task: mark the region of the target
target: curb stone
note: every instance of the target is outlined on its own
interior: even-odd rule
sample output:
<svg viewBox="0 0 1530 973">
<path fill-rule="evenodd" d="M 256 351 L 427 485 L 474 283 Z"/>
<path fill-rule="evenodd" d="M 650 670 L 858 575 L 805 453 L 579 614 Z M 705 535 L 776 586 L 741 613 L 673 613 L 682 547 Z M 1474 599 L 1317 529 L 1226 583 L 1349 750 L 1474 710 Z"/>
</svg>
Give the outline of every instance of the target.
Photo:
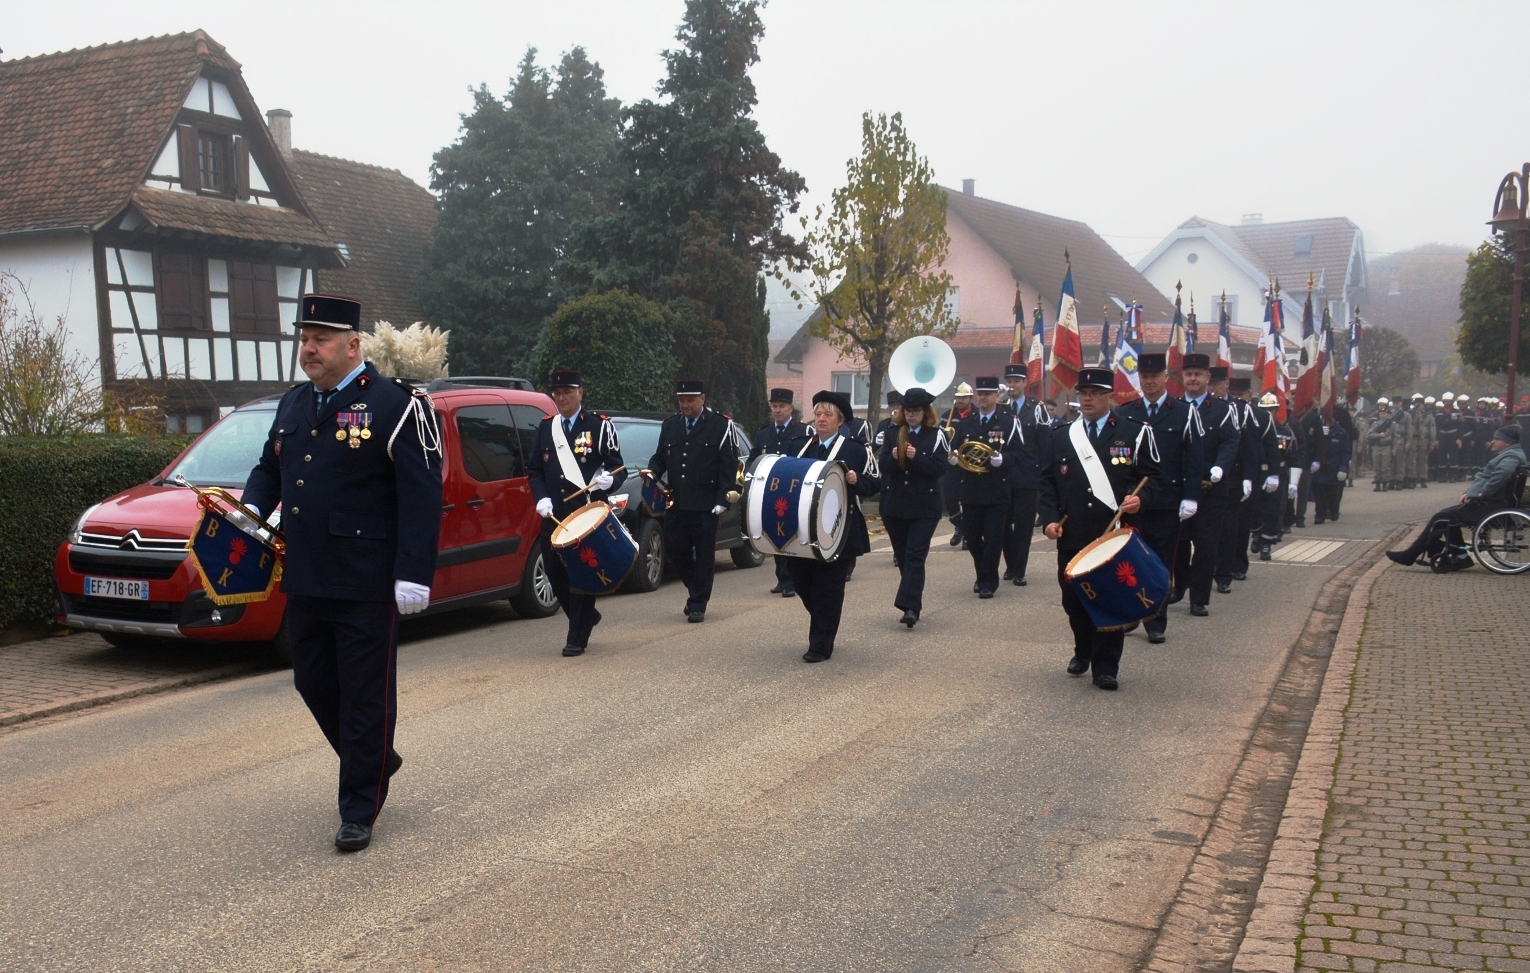
<svg viewBox="0 0 1530 973">
<path fill-rule="evenodd" d="M 257 671 L 260 667 L 252 663 L 240 663 L 207 670 L 131 685 L 30 709 L 0 714 L 0 727 L 11 726 L 69 712 L 92 708 L 134 697 L 157 694 L 194 685 L 246 674 Z"/>
</svg>

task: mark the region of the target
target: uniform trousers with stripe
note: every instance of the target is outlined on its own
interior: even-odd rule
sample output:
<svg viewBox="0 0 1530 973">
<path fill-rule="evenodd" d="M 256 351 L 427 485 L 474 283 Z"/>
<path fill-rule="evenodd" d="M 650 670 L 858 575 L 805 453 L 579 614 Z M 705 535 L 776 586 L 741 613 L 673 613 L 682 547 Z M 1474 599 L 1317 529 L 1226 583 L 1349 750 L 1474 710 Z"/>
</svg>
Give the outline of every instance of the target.
<svg viewBox="0 0 1530 973">
<path fill-rule="evenodd" d="M 1094 676 L 1118 676 L 1124 641 L 1124 631 L 1102 632 L 1097 629 L 1087 610 L 1065 577 L 1065 566 L 1078 551 L 1058 551 L 1058 579 L 1062 592 L 1062 601 L 1074 638 L 1074 657 L 1088 662 Z"/>
<path fill-rule="evenodd" d="M 967 540 L 974 563 L 977 583 L 980 589 L 995 591 L 1000 581 L 998 567 L 1002 553 L 1005 525 L 1008 519 L 1009 503 L 989 504 L 974 504 L 962 503 L 962 528 Z"/>
<path fill-rule="evenodd" d="M 671 506 L 664 518 L 664 537 L 667 556 L 679 574 L 688 592 L 685 610 L 687 614 L 705 612 L 712 592 L 715 568 L 715 553 L 719 516 L 708 511 L 681 510 Z"/>
<path fill-rule="evenodd" d="M 1005 529 L 1003 554 L 1006 571 L 1019 578 L 1025 578 L 1039 503 L 1039 490 L 1017 488 L 1012 490 L 1008 522 Z"/>
<path fill-rule="evenodd" d="M 396 669 L 397 611 L 394 603 L 294 595 L 288 595 L 286 612 L 295 686 L 340 761 L 338 800 L 342 821 L 372 825 L 384 804 L 390 787 L 386 768 L 393 751 L 397 709 Z"/>
<path fill-rule="evenodd" d="M 596 595 L 578 594 L 571 591 L 568 573 L 561 556 L 551 545 L 551 538 L 555 525 L 549 520 L 544 520 L 541 532 L 541 548 L 548 578 L 568 620 L 567 644 L 586 649 L 593 629 L 597 622 Z"/>
<path fill-rule="evenodd" d="M 1219 582 L 1231 582 L 1234 574 L 1247 574 L 1249 567 L 1248 555 L 1251 536 L 1256 521 L 1262 512 L 1261 497 L 1262 481 L 1255 489 L 1248 500 L 1236 502 L 1229 513 L 1221 544 L 1215 578 Z"/>
<path fill-rule="evenodd" d="M 1229 520 L 1234 513 L 1233 505 L 1225 499 L 1207 499 L 1203 498 L 1195 515 L 1185 522 L 1174 570 L 1174 584 L 1177 590 L 1188 586 L 1191 605 L 1209 605 L 1214 574 L 1221 551 L 1222 533 L 1230 527 Z"/>
<path fill-rule="evenodd" d="M 1134 516 L 1134 525 L 1141 533 L 1149 546 L 1171 572 L 1171 587 L 1177 584 L 1172 577 L 1176 561 L 1176 552 L 1180 539 L 1181 524 L 1177 509 L 1143 509 Z M 1161 607 L 1157 615 L 1143 622 L 1144 629 L 1150 634 L 1163 634 L 1167 630 L 1167 605 Z"/>
</svg>

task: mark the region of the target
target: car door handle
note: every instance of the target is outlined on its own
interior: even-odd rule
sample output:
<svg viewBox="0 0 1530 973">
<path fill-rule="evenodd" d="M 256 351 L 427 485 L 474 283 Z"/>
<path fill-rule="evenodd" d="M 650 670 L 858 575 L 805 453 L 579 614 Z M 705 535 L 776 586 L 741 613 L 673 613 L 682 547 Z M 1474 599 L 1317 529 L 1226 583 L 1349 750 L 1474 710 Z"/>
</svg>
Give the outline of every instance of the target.
<svg viewBox="0 0 1530 973">
<path fill-rule="evenodd" d="M 452 503 L 442 505 L 442 513 L 453 511 L 455 509 L 455 505 L 456 504 Z"/>
<path fill-rule="evenodd" d="M 475 508 L 485 504 L 486 500 L 482 498 L 476 498 L 467 501 L 466 505 L 471 508 Z"/>
</svg>

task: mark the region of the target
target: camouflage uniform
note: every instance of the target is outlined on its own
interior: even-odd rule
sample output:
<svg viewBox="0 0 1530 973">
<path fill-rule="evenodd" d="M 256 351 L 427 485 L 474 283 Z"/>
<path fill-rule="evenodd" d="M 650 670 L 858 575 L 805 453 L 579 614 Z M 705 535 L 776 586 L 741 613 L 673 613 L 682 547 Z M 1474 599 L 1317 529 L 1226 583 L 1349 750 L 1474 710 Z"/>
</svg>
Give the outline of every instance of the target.
<svg viewBox="0 0 1530 973">
<path fill-rule="evenodd" d="M 1373 476 L 1374 488 L 1379 491 L 1393 488 L 1393 465 L 1392 461 L 1394 445 L 1397 437 L 1397 424 L 1389 413 L 1378 410 L 1376 416 L 1371 420 L 1365 437 L 1371 453 L 1374 472 Z"/>
</svg>

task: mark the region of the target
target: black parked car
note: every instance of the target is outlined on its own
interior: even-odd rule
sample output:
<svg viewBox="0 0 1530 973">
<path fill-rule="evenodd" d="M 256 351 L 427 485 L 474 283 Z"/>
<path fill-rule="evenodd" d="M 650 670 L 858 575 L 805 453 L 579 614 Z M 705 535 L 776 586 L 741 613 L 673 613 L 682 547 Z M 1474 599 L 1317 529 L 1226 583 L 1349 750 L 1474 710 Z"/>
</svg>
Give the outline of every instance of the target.
<svg viewBox="0 0 1530 973">
<path fill-rule="evenodd" d="M 641 480 L 636 471 L 645 467 L 657 448 L 661 425 L 667 414 L 640 412 L 607 412 L 616 429 L 629 477 L 620 489 L 611 495 L 610 501 L 617 509 L 621 520 L 638 544 L 639 559 L 624 585 L 624 590 L 642 592 L 656 591 L 664 578 L 664 547 L 662 525 L 643 508 L 641 501 Z M 740 504 L 734 503 L 720 519 L 716 548 L 728 550 L 735 565 L 742 568 L 759 567 L 764 561 L 764 556 L 749 546 L 743 534 Z M 739 456 L 747 458 L 752 443 L 736 422 L 732 427 Z"/>
</svg>

